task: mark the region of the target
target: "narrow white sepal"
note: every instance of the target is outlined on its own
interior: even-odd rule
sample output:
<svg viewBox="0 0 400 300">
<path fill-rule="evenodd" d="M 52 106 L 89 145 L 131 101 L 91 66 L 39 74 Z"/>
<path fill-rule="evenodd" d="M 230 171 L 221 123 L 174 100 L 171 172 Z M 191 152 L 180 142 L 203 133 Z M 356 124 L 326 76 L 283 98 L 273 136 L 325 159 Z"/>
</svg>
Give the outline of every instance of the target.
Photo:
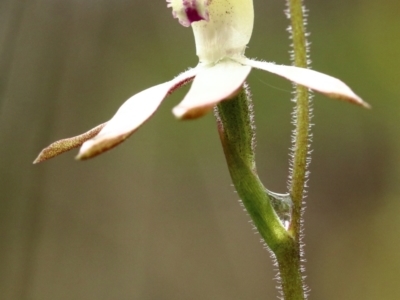
<svg viewBox="0 0 400 300">
<path fill-rule="evenodd" d="M 195 76 L 197 71 L 196 69 L 191 69 L 181 74 L 172 80 L 149 88 L 131 97 L 122 105 L 114 116 L 100 132 L 93 138 L 85 142 L 81 147 L 77 159 L 86 159 L 97 155 L 117 145 L 122 142 L 133 133 L 146 121 L 152 116 L 166 96 L 171 92 Z"/>
<path fill-rule="evenodd" d="M 228 59 L 219 62 L 214 65 L 200 65 L 197 67 L 198 73 L 195 78 L 189 91 L 180 104 L 173 109 L 173 112 L 176 117 L 180 119 L 188 119 L 200 117 L 212 109 L 218 102 L 231 98 L 236 94 L 243 84 L 252 68 Z"/>
<path fill-rule="evenodd" d="M 370 105 L 364 101 L 349 88 L 345 83 L 338 79 L 328 75 L 313 70 L 291 66 L 277 65 L 273 63 L 252 60 L 250 59 L 245 58 L 238 60 L 241 62 L 249 66 L 267 71 L 285 78 L 291 81 L 323 94 L 329 97 L 344 100 L 362 106 L 366 108 L 370 108 Z"/>
</svg>

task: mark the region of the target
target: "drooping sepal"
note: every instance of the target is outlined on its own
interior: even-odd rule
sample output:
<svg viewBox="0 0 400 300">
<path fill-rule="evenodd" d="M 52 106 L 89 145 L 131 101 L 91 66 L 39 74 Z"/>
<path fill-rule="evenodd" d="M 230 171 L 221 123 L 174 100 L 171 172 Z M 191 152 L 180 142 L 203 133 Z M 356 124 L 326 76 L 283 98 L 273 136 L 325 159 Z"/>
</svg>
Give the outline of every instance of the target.
<svg viewBox="0 0 400 300">
<path fill-rule="evenodd" d="M 77 159 L 83 160 L 91 158 L 113 148 L 124 141 L 130 136 L 154 114 L 164 99 L 172 92 L 183 85 L 192 80 L 197 73 L 197 68 L 187 70 L 176 77 L 172 80 L 149 88 L 131 97 L 122 105 L 114 116 L 109 120 L 107 124 L 96 136 L 82 144 Z"/>
</svg>

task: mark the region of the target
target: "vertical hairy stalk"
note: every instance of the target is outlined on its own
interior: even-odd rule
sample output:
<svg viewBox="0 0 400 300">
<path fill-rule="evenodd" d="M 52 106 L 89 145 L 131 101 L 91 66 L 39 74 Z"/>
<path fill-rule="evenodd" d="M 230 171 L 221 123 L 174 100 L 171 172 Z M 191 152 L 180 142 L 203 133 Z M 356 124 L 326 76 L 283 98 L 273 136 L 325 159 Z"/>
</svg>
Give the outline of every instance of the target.
<svg viewBox="0 0 400 300">
<path fill-rule="evenodd" d="M 232 100 L 222 102 L 217 106 L 216 113 L 219 134 L 231 177 L 235 187 L 246 209 L 266 244 L 273 253 L 279 268 L 279 282 L 281 285 L 281 293 L 284 299 L 297 300 L 304 300 L 304 295 L 300 262 L 299 248 L 295 239 L 285 228 L 279 218 L 273 206 L 266 189 L 261 182 L 257 174 L 255 163 L 254 145 L 255 135 L 253 123 L 253 116 L 250 95 L 246 87 L 236 96 Z"/>
<path fill-rule="evenodd" d="M 289 192 L 293 201 L 292 216 L 291 222 L 289 228 L 289 233 L 293 236 L 296 243 L 298 257 L 296 258 L 301 264 L 303 252 L 302 245 L 302 206 L 306 191 L 305 191 L 308 173 L 307 169 L 311 158 L 309 157 L 310 137 L 310 126 L 311 112 L 310 103 L 311 97 L 307 88 L 296 84 L 295 89 L 295 101 L 296 105 L 293 114 L 293 122 L 295 126 L 293 133 L 293 139 L 291 169 L 289 188 Z M 308 44 L 306 39 L 305 24 L 306 11 L 301 0 L 287 0 L 287 15 L 291 23 L 289 27 L 289 31 L 291 35 L 293 51 L 291 55 L 293 66 L 306 68 L 309 66 L 308 53 Z M 304 270 L 303 265 L 300 270 Z M 303 282 L 304 290 L 306 288 Z"/>
<path fill-rule="evenodd" d="M 309 141 L 310 117 L 311 113 L 310 104 L 310 96 L 307 88 L 296 84 L 295 91 L 295 98 L 296 106 L 293 115 L 293 121 L 295 128 L 293 134 L 292 163 L 292 168 L 290 176 L 289 190 L 292 198 L 293 205 L 292 221 L 288 231 L 295 237 L 296 241 L 300 241 L 301 223 L 301 209 L 304 196 L 307 176 L 307 169 L 309 162 L 308 153 L 309 155 Z M 292 55 L 293 64 L 297 67 L 308 67 L 307 43 L 306 39 L 304 14 L 305 10 L 301 0 L 288 0 L 288 5 L 287 14 L 291 21 L 289 29 L 291 34 L 293 50 Z"/>
</svg>

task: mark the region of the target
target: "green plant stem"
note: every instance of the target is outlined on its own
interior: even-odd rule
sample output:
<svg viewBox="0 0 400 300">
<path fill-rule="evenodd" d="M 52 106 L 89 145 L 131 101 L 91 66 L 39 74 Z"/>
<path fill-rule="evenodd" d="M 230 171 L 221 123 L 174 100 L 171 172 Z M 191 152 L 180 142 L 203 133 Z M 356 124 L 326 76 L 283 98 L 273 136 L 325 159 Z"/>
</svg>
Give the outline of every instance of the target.
<svg viewBox="0 0 400 300">
<path fill-rule="evenodd" d="M 303 300 L 304 296 L 301 271 L 300 270 L 300 256 L 298 252 L 297 242 L 283 226 L 273 208 L 269 197 L 256 172 L 254 149 L 255 134 L 253 124 L 252 106 L 249 93 L 245 87 L 237 96 L 230 100 L 221 102 L 217 107 L 216 112 L 219 133 L 231 177 L 235 187 L 257 229 L 268 246 L 275 255 L 278 263 L 284 299 L 291 300 Z"/>
<path fill-rule="evenodd" d="M 267 241 L 268 245 L 273 251 L 278 249 L 281 240 L 289 237 L 287 232 L 279 220 L 272 206 L 268 195 L 256 172 L 253 147 L 253 138 L 254 132 L 251 117 L 251 108 L 248 104 L 248 100 L 245 91 L 241 91 L 233 100 L 221 102 L 218 106 L 218 128 L 223 148 L 229 169 L 230 174 L 236 189 L 260 234 Z"/>
<path fill-rule="evenodd" d="M 291 180 L 289 189 L 293 204 L 292 220 L 288 231 L 292 234 L 299 245 L 300 242 L 302 205 L 307 174 L 307 162 L 309 139 L 310 116 L 309 97 L 308 89 L 297 84 L 296 89 L 295 127 L 294 139 L 292 169 Z M 291 29 L 293 45 L 293 62 L 295 66 L 305 68 L 308 66 L 307 59 L 307 47 L 305 34 L 303 10 L 303 5 L 301 0 L 288 0 L 288 12 L 291 22 Z"/>
</svg>

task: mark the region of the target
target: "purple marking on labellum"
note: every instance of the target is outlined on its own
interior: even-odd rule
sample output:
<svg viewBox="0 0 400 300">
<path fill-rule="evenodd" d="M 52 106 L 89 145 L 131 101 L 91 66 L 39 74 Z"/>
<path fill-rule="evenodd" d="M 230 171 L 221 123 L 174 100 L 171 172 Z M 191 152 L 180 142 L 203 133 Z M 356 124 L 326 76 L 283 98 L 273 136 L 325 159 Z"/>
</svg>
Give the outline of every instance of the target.
<svg viewBox="0 0 400 300">
<path fill-rule="evenodd" d="M 207 19 L 200 15 L 195 7 L 187 7 L 189 8 L 185 8 L 185 12 L 188 19 L 190 23 L 196 22 L 198 21 L 205 20 Z"/>
</svg>

